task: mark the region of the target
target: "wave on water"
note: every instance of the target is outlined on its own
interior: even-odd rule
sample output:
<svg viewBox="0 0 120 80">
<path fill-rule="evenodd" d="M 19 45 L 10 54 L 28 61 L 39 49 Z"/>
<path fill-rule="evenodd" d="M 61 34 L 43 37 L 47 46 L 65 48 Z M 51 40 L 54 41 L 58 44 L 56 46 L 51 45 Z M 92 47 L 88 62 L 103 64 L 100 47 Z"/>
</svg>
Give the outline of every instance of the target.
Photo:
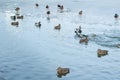
<svg viewBox="0 0 120 80">
<path fill-rule="evenodd" d="M 120 35 L 119 37 L 120 32 L 116 30 L 117 31 L 114 30 L 103 34 L 98 34 L 93 38 L 90 39 L 99 45 L 107 47 L 117 47 L 118 44 L 120 44 Z"/>
</svg>

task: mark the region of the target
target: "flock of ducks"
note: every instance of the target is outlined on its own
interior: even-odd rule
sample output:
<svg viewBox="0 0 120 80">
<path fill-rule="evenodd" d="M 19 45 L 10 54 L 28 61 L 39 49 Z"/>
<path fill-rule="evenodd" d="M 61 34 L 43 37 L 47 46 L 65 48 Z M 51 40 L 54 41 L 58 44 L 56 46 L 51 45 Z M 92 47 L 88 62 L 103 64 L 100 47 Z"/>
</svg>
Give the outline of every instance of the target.
<svg viewBox="0 0 120 80">
<path fill-rule="evenodd" d="M 87 45 L 89 40 L 88 36 L 83 34 L 82 33 L 81 26 L 78 27 L 80 28 L 76 28 L 75 32 L 78 37 L 80 37 L 80 39 L 79 43 L 82 44 L 80 43 L 85 43 Z M 98 57 L 102 57 L 103 56 L 108 55 L 108 50 L 104 50 L 98 49 L 97 52 Z M 118 19 L 119 15 L 117 14 L 115 14 L 114 17 L 116 19 Z M 120 44 L 116 44 L 118 45 L 115 47 L 120 48 Z M 79 15 L 82 15 L 82 9 L 79 13 Z M 93 34 L 92 37 L 95 37 L 96 35 L 97 34 Z"/>
<path fill-rule="evenodd" d="M 15 20 L 18 19 L 23 19 L 24 18 L 22 14 L 21 16 L 19 13 L 20 8 L 18 6 L 16 9 L 15 7 L 16 14 L 13 15 L 15 16 L 11 16 L 11 19 L 15 21 L 11 22 L 11 25 L 15 26 L 19 26 L 19 22 Z"/>
<path fill-rule="evenodd" d="M 24 17 L 24 16 L 19 14 L 19 12 L 20 8 L 18 6 L 16 9 L 15 7 L 16 14 L 13 16 L 11 16 L 11 19 L 15 21 L 11 22 L 11 25 L 15 26 L 19 26 L 19 22 L 15 20 L 18 19 L 23 19 Z M 80 34 L 82 33 L 81 26 L 80 27 L 76 29 L 75 33 L 80 37 L 80 39 L 79 43 L 86 43 L 87 44 L 89 40 L 88 36 L 86 35 Z M 64 76 L 69 73 L 70 73 L 70 69 L 69 68 L 65 68 L 59 67 L 57 69 L 57 76 L 60 77 Z M 104 56 L 108 54 L 108 50 L 104 50 L 98 49 L 97 51 L 98 57 Z M 57 6 L 61 14 L 63 12 L 64 8 L 64 7 L 65 6 L 61 5 L 58 4 Z M 48 15 L 48 19 L 51 13 L 50 12 L 49 7 L 50 6 L 46 5 L 47 12 L 45 13 Z M 39 21 L 37 22 L 35 22 L 35 26 L 40 28 L 41 26 L 41 22 Z M 61 24 L 59 24 L 55 26 L 54 29 L 59 30 L 61 29 Z M 78 14 L 79 14 L 81 17 L 83 13 L 82 9 L 81 12 L 80 10 Z M 117 14 L 115 14 L 114 17 L 116 19 L 120 16 Z M 39 7 L 39 4 L 37 3 L 34 5 L 37 7 Z M 120 47 L 120 43 L 119 45 L 116 46 L 119 47 Z"/>
<path fill-rule="evenodd" d="M 11 16 L 11 19 L 15 21 L 11 22 L 12 27 L 13 26 L 17 26 L 18 27 L 19 26 L 19 22 L 15 20 L 18 19 L 23 19 L 24 17 L 24 16 L 19 14 L 20 8 L 18 7 L 15 8 L 16 14 L 13 15 L 15 16 Z M 47 20 L 50 20 L 50 17 L 49 17 L 51 13 L 49 9 L 49 7 L 50 6 L 46 5 L 46 9 L 47 9 L 46 13 L 48 17 L 47 16 Z M 59 3 L 57 6 L 60 12 L 61 13 L 62 13 L 64 8 L 63 5 L 59 5 Z M 40 28 L 41 26 L 41 22 L 39 21 L 37 22 L 35 22 L 35 26 Z M 61 28 L 60 24 L 58 24 L 58 25 L 53 28 L 55 29 L 60 30 Z M 37 3 L 34 5 L 37 7 L 39 7 L 39 4 Z"/>
<path fill-rule="evenodd" d="M 69 68 L 65 68 L 59 67 L 57 69 L 57 75 L 60 79 L 62 76 L 65 76 L 70 73 L 70 69 Z M 103 56 L 108 55 L 108 50 L 104 50 L 98 49 L 97 52 L 98 57 L 102 57 Z"/>
<path fill-rule="evenodd" d="M 75 33 L 81 38 L 79 42 L 80 43 L 86 43 L 87 44 L 89 40 L 87 35 L 80 34 L 82 33 L 81 27 L 80 25 L 78 29 L 77 27 Z M 70 69 L 69 68 L 65 68 L 59 67 L 57 69 L 57 76 L 60 77 L 64 76 L 69 73 L 70 73 Z M 97 56 L 100 57 L 107 55 L 108 55 L 108 50 L 106 50 L 98 49 L 97 52 Z M 114 17 L 116 19 L 120 16 L 117 14 L 115 14 Z M 79 13 L 79 15 L 82 15 L 82 9 Z M 117 47 L 120 48 L 120 44 L 118 44 Z M 94 37 L 97 35 L 95 34 L 93 35 L 91 36 Z M 60 26 L 60 24 L 57 26 L 56 27 Z"/>
</svg>

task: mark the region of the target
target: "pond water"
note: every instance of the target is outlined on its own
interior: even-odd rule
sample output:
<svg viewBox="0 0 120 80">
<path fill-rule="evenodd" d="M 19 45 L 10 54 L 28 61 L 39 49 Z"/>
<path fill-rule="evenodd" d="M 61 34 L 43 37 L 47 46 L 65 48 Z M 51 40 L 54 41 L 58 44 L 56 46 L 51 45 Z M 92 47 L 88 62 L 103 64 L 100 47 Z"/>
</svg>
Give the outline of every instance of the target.
<svg viewBox="0 0 120 80">
<path fill-rule="evenodd" d="M 52 1 L 46 0 L 47 1 L 41 0 L 22 0 L 18 1 L 14 0 L 5 0 L 0 2 L 0 80 L 60 80 L 90 80 L 88 79 L 95 80 L 120 80 L 120 48 L 116 48 L 117 44 L 120 44 L 120 20 L 115 20 L 113 16 L 116 13 L 120 14 L 120 1 L 118 0 L 113 1 L 107 0 L 106 1 L 102 0 L 83 0 L 85 1 L 79 0 L 50 0 Z M 79 43 L 80 38 L 75 35 L 74 30 L 81 24 L 83 34 L 87 34 L 89 36 L 89 40 L 88 45 L 82 44 Z M 24 20 L 16 20 L 20 23 L 18 27 L 10 25 L 13 20 L 9 17 L 15 15 L 15 7 L 20 7 L 19 13 L 24 16 Z M 64 67 L 70 68 L 70 73 L 65 76 L 59 78 L 55 75 L 57 74 L 56 70 L 59 66 Z M 98 57 L 97 52 L 99 48 L 104 50 L 108 50 L 108 55 L 102 57 Z M 45 5 L 50 5 L 50 9 L 51 13 L 50 16 L 50 20 L 47 20 Z M 64 12 L 60 14 L 57 10 L 57 4 L 64 4 Z M 35 27 L 34 23 L 41 20 L 41 28 Z M 61 24 L 61 30 L 54 30 L 54 26 L 59 25 L 57 24 Z M 78 12 L 83 9 L 83 15 L 79 17 Z M 37 9 L 35 6 L 35 3 L 39 3 L 40 5 Z M 93 34 L 96 34 L 96 36 L 92 37 Z"/>
</svg>

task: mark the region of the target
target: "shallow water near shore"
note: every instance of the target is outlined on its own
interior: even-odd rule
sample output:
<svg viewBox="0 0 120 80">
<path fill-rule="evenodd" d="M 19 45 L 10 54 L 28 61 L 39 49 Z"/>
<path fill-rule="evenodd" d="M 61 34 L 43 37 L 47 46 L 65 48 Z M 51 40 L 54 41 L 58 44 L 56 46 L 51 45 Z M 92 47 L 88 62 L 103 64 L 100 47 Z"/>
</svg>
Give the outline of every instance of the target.
<svg viewBox="0 0 120 80">
<path fill-rule="evenodd" d="M 47 1 L 41 0 L 29 0 L 24 1 L 24 0 L 19 1 L 13 0 L 5 0 L 0 2 L 0 45 L 0 80 L 90 80 L 88 79 L 95 80 L 120 80 L 120 52 L 120 48 L 117 48 L 117 44 L 120 44 L 120 19 L 116 20 L 113 17 L 115 13 L 120 13 L 119 5 L 120 1 L 118 0 L 112 1 L 108 0 L 104 1 L 98 0 L 64 0 L 66 1 L 60 0 L 55 0 L 57 1 L 51 0 L 52 1 L 46 0 Z M 82 33 L 89 36 L 89 40 L 88 45 L 83 44 L 79 44 L 80 38 L 75 35 L 74 31 L 80 24 L 82 28 Z M 9 17 L 15 14 L 14 8 L 19 7 L 21 8 L 19 13 L 24 16 L 24 20 L 17 20 L 20 24 L 18 27 L 12 26 L 11 23 L 13 20 Z M 65 76 L 58 78 L 56 74 L 56 70 L 59 66 L 64 67 L 70 68 L 70 73 Z M 104 50 L 108 50 L 108 55 L 100 57 L 98 57 L 97 52 L 99 48 Z M 47 20 L 45 5 L 49 4 L 51 13 L 50 20 Z M 57 4 L 64 4 L 64 12 L 60 14 L 57 10 Z M 34 23 L 41 20 L 41 28 L 35 27 Z M 54 30 L 54 28 L 57 24 L 61 24 L 61 30 Z M 79 17 L 78 12 L 83 9 L 83 15 Z M 35 3 L 39 3 L 40 5 L 37 9 L 35 6 Z M 96 35 L 93 37 L 94 33 Z"/>
</svg>

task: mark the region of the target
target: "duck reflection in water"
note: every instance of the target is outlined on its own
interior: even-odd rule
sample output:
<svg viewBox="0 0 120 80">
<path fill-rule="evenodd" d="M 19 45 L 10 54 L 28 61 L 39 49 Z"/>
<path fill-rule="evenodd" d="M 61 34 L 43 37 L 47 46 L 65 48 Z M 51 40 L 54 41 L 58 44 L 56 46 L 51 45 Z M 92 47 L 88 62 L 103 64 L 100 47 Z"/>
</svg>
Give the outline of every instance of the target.
<svg viewBox="0 0 120 80">
<path fill-rule="evenodd" d="M 70 74 L 70 72 L 69 68 L 65 68 L 59 67 L 57 69 L 57 77 L 62 78 L 62 76 L 66 76 L 69 72 Z"/>
<path fill-rule="evenodd" d="M 47 20 L 49 23 L 50 21 L 50 17 L 48 15 Z"/>
</svg>

